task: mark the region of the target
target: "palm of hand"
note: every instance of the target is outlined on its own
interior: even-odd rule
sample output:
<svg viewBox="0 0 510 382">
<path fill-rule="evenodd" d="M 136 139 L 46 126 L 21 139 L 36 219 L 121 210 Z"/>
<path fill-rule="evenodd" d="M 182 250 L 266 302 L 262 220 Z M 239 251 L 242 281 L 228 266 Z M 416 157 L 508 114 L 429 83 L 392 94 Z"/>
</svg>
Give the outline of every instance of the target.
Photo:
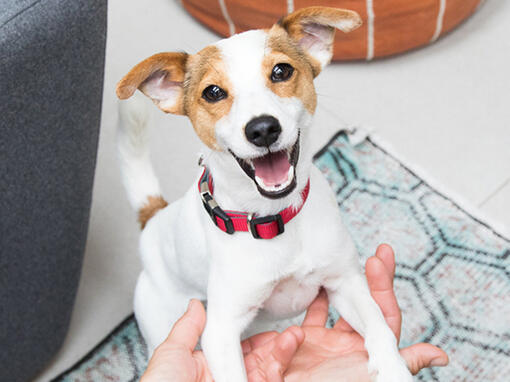
<svg viewBox="0 0 510 382">
<path fill-rule="evenodd" d="M 330 329 L 320 326 L 305 326 L 302 328 L 305 333 L 305 340 L 296 353 L 286 373 L 286 382 L 301 381 L 328 381 L 331 376 L 335 376 L 335 381 L 339 381 L 339 378 L 345 378 L 345 380 L 354 380 L 347 376 L 352 375 L 355 380 L 368 380 L 368 371 L 367 366 L 368 355 L 364 347 L 364 343 L 363 339 L 360 335 L 353 331 L 337 327 Z M 338 375 L 334 370 L 341 370 L 343 375 Z"/>
<path fill-rule="evenodd" d="M 364 339 L 342 320 L 337 323 L 333 329 L 324 328 L 327 317 L 328 299 L 323 291 L 310 308 L 302 328 L 290 327 L 284 333 L 270 332 L 262 333 L 243 341 L 242 345 L 247 375 L 250 382 L 283 382 L 282 373 L 286 368 L 285 382 L 302 381 L 316 381 L 327 382 L 331 376 L 336 376 L 335 381 L 339 382 L 338 370 L 341 370 L 342 377 L 352 381 L 351 376 L 358 381 L 369 380 L 366 365 L 368 357 L 364 347 Z M 179 333 L 173 335 L 173 341 L 167 341 L 156 350 L 142 381 L 159 382 L 175 381 L 184 382 L 214 382 L 202 351 L 193 351 L 199 334 L 204 329 L 205 313 L 200 305 L 198 323 L 190 321 L 177 323 L 179 327 L 186 325 L 186 331 L 196 334 L 190 338 L 175 338 Z M 366 375 L 366 379 L 361 378 Z"/>
<path fill-rule="evenodd" d="M 370 377 L 367 369 L 368 355 L 364 346 L 364 340 L 345 320 L 341 319 L 331 329 L 325 328 L 328 317 L 328 299 L 326 294 L 323 290 L 309 308 L 302 327 L 305 332 L 305 341 L 298 350 L 286 373 L 286 381 L 291 382 L 305 380 L 312 382 L 317 381 L 325 382 L 332 381 L 369 381 Z M 380 307 L 388 324 L 393 331 L 398 341 L 400 336 L 401 320 L 401 313 L 393 289 L 393 280 L 395 269 L 395 263 L 392 248 L 383 245 L 378 248 L 375 256 L 367 260 L 366 267 L 367 280 L 372 296 Z"/>
<path fill-rule="evenodd" d="M 213 382 L 213 378 L 204 355 L 201 351 L 194 350 L 200 335 L 204 329 L 206 317 L 203 305 L 197 301 L 192 301 L 188 310 L 174 326 L 168 338 L 156 349 L 140 382 Z M 303 330 L 292 326 L 282 333 L 272 332 L 261 333 L 242 342 L 242 347 L 247 375 L 250 382 L 283 382 L 283 372 L 287 367 L 296 351 L 304 338 Z"/>
<path fill-rule="evenodd" d="M 328 298 L 323 291 L 309 308 L 302 327 L 305 333 L 305 340 L 296 353 L 286 372 L 285 382 L 305 381 L 309 382 L 350 381 L 362 382 L 371 380 L 368 369 L 368 355 L 364 347 L 364 339 L 347 324 L 346 320 L 340 319 L 330 330 L 324 327 L 328 317 Z M 382 245 L 377 249 L 376 256 L 369 258 L 366 264 L 366 277 L 372 296 L 379 306 L 389 326 L 392 330 L 398 342 L 400 337 L 402 318 L 393 288 L 393 280 L 395 269 L 394 255 L 390 246 Z M 400 351 L 412 373 L 416 374 L 420 369 L 430 366 L 445 366 L 448 362 L 448 357 L 443 351 L 433 345 L 421 343 L 410 346 Z"/>
<path fill-rule="evenodd" d="M 302 327 L 290 327 L 282 333 L 272 332 L 261 333 L 242 342 L 242 348 L 249 382 L 284 382 L 305 381 L 309 382 L 352 381 L 364 382 L 370 380 L 367 366 L 368 356 L 365 350 L 363 338 L 352 329 L 344 320 L 339 320 L 331 330 L 324 327 L 328 317 L 328 300 L 325 292 L 321 292 L 309 308 Z M 194 349 L 205 325 L 205 310 L 198 301 L 192 301 L 187 312 L 174 326 L 168 338 L 155 352 L 141 381 L 146 382 L 164 382 L 168 381 L 191 382 L 212 382 L 213 380 L 203 353 Z M 393 279 L 395 268 L 394 255 L 390 246 L 382 245 L 377 249 L 376 256 L 370 258 L 366 264 L 366 276 L 372 296 L 381 309 L 386 321 L 398 340 L 400 336 L 401 314 L 393 289 Z M 413 374 L 425 367 L 434 366 L 445 366 L 448 362 L 448 355 L 433 345 L 421 343 L 402 349 L 401 353 Z"/>
<path fill-rule="evenodd" d="M 305 334 L 305 340 L 294 357 L 294 360 L 299 361 L 300 358 L 308 360 L 317 359 L 317 363 L 336 357 L 343 356 L 355 352 L 364 352 L 363 338 L 354 332 L 349 332 L 338 329 L 329 329 L 322 327 L 303 327 Z"/>
<path fill-rule="evenodd" d="M 364 347 L 364 339 L 341 318 L 331 329 L 325 328 L 328 317 L 328 300 L 326 292 L 322 291 L 309 308 L 302 327 L 305 333 L 305 339 L 293 359 L 286 373 L 286 381 L 290 382 L 302 380 L 328 382 L 333 376 L 337 382 L 341 380 L 370 381 L 367 365 L 368 355 Z M 393 289 L 393 281 L 395 266 L 393 251 L 388 246 L 380 246 L 377 251 L 376 256 L 370 258 L 366 264 L 366 276 L 372 295 L 380 307 L 388 324 L 398 339 L 400 335 L 401 315 Z"/>
</svg>

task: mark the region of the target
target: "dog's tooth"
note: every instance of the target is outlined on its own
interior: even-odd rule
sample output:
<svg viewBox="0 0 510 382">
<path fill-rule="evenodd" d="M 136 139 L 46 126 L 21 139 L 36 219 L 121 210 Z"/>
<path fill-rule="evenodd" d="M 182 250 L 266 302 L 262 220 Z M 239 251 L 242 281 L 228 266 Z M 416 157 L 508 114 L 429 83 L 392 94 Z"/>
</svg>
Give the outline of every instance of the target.
<svg viewBox="0 0 510 382">
<path fill-rule="evenodd" d="M 289 168 L 288 173 L 288 179 L 289 181 L 292 180 L 292 179 L 294 175 L 294 167 L 292 164 Z"/>
<path fill-rule="evenodd" d="M 280 189 L 286 188 L 286 187 L 290 185 L 293 179 L 294 175 L 294 167 L 292 166 L 289 167 L 287 179 L 281 186 Z"/>
<path fill-rule="evenodd" d="M 265 190 L 267 190 L 267 188 L 265 184 L 261 178 L 257 176 L 255 176 L 255 180 L 259 186 L 263 188 Z"/>
<path fill-rule="evenodd" d="M 281 187 L 282 189 L 288 187 L 292 181 L 292 178 L 288 178 L 286 182 L 281 185 Z"/>
</svg>

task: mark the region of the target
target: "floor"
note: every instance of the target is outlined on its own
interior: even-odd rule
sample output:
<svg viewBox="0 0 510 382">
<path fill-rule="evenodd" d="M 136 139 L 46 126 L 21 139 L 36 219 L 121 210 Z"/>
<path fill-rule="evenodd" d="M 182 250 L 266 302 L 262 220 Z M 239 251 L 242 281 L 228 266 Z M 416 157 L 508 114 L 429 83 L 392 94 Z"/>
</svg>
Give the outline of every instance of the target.
<svg viewBox="0 0 510 382">
<path fill-rule="evenodd" d="M 429 174 L 447 189 L 458 195 L 488 218 L 502 226 L 510 226 L 510 38 L 510 1 L 492 0 L 486 2 L 473 17 L 452 33 L 426 48 L 385 60 L 332 65 L 316 79 L 319 102 L 313 144 L 318 149 L 344 124 L 359 124 L 374 128 L 396 151 Z M 181 51 L 194 52 L 219 38 L 199 25 L 184 11 L 177 0 L 151 0 L 149 8 L 146 2 L 131 0 L 110 0 L 103 113 L 90 226 L 82 276 L 69 332 L 61 350 L 52 363 L 36 380 L 46 381 L 74 363 L 99 341 L 119 322 L 132 311 L 132 295 L 140 266 L 137 256 L 137 240 L 139 233 L 134 212 L 129 207 L 120 179 L 113 136 L 117 122 L 115 84 L 134 64 L 158 51 Z M 197 155 L 200 145 L 187 119 L 154 112 L 153 159 L 168 200 L 173 200 L 183 193 L 194 177 Z"/>
</svg>

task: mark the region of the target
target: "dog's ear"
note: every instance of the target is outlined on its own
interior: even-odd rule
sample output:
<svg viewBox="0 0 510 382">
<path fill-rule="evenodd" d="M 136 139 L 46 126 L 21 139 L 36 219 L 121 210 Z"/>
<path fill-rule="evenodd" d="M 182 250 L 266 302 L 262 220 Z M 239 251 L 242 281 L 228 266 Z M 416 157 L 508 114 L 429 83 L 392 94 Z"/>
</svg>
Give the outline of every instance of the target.
<svg viewBox="0 0 510 382">
<path fill-rule="evenodd" d="M 304 8 L 298 10 L 281 19 L 278 24 L 285 29 L 292 39 L 296 41 L 301 47 L 307 53 L 320 64 L 320 70 L 331 61 L 333 50 L 333 42 L 336 28 L 346 33 L 356 29 L 362 24 L 362 20 L 356 12 L 344 9 L 317 6 Z"/>
<path fill-rule="evenodd" d="M 119 82 L 116 89 L 117 96 L 121 99 L 126 99 L 132 96 L 137 88 L 150 98 L 161 109 L 166 112 L 176 114 L 185 114 L 183 104 L 183 84 L 186 71 L 186 63 L 189 56 L 185 53 L 159 53 L 148 58 L 138 64 L 125 76 Z"/>
</svg>

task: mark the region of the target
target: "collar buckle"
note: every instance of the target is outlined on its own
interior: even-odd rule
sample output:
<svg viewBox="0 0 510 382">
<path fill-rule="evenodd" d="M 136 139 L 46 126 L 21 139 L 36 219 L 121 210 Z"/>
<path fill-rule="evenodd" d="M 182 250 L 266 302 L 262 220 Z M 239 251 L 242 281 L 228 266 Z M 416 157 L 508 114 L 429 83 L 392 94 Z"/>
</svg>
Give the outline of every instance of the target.
<svg viewBox="0 0 510 382">
<path fill-rule="evenodd" d="M 224 223 L 225 227 L 225 232 L 232 235 L 235 231 L 233 223 L 231 218 L 222 210 L 214 199 L 210 192 L 207 182 L 202 182 L 201 187 L 200 194 L 202 202 L 207 212 L 211 218 L 215 225 L 219 227 L 218 222 L 216 218 L 220 219 Z"/>
<path fill-rule="evenodd" d="M 249 214 L 247 219 L 248 223 L 248 228 L 250 232 L 255 239 L 261 239 L 261 237 L 257 231 L 257 225 L 269 223 L 276 222 L 277 224 L 278 231 L 275 236 L 282 234 L 284 231 L 284 223 L 281 215 L 279 214 L 266 216 L 262 217 L 254 218 L 253 214 Z"/>
</svg>

